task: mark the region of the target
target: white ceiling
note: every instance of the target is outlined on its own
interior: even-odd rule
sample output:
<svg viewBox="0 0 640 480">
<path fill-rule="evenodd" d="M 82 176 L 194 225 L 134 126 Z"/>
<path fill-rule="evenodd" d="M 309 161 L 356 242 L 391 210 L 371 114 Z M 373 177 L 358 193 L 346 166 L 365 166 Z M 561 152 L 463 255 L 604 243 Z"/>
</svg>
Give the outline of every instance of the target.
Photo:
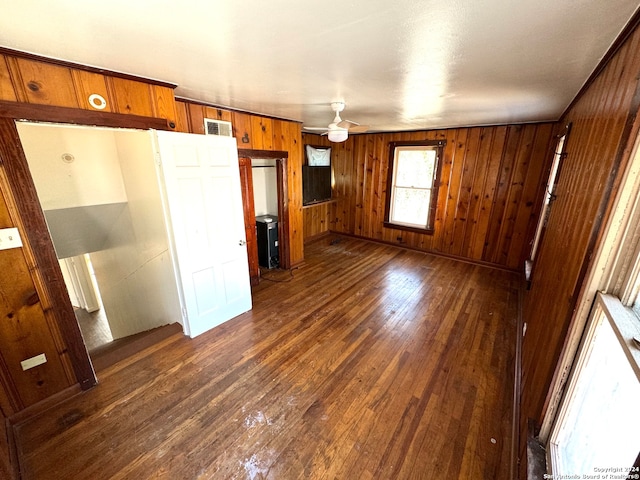
<svg viewBox="0 0 640 480">
<path fill-rule="evenodd" d="M 320 1 L 270 0 L 82 0 L 0 0 L 0 45 L 60 59 L 177 83 L 176 95 L 278 117 L 303 121 L 306 126 L 325 126 L 334 118 L 328 103 L 339 100 L 348 104 L 342 117 L 370 125 L 374 131 L 390 131 L 534 121 L 556 120 L 569 104 L 640 4 L 635 0 L 327 0 Z"/>
</svg>

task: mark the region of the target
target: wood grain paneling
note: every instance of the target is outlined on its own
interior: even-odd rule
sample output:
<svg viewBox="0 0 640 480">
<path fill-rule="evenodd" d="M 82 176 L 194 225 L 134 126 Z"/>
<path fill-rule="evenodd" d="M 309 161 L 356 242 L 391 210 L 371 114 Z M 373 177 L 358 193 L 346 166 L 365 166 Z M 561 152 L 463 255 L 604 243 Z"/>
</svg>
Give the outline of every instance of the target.
<svg viewBox="0 0 640 480">
<path fill-rule="evenodd" d="M 567 140 L 566 151 L 547 225 L 534 266 L 531 287 L 525 298 L 524 320 L 527 324 L 527 332 L 523 342 L 522 381 L 522 403 L 520 425 L 520 455 L 524 458 L 527 421 L 531 417 L 539 426 L 544 416 L 550 387 L 567 335 L 586 270 L 591 263 L 591 253 L 601 226 L 603 216 L 611 199 L 609 190 L 622 163 L 629 158 L 622 153 L 628 141 L 628 122 L 633 120 L 637 113 L 638 79 L 640 75 L 640 31 L 636 30 L 610 60 L 561 120 L 559 127 L 571 122 L 572 128 Z"/>
<path fill-rule="evenodd" d="M 444 254 L 479 262 L 484 262 L 516 270 L 521 268 L 528 253 L 528 224 L 535 216 L 543 170 L 547 161 L 552 135 L 552 123 L 453 129 L 395 134 L 376 134 L 354 135 L 342 144 L 330 144 L 323 137 L 305 134 L 305 143 L 332 146 L 335 203 L 332 207 L 329 222 L 333 231 L 401 245 L 424 251 Z M 433 235 L 424 234 L 383 227 L 386 193 L 386 181 L 389 163 L 388 154 L 390 141 L 443 140 L 447 141 L 443 154 L 441 180 Z M 319 232 L 322 227 L 309 225 L 314 217 L 321 221 L 322 217 L 311 213 L 305 220 L 306 228 Z"/>
<path fill-rule="evenodd" d="M 0 100 L 10 101 L 15 102 L 17 99 L 14 88 L 9 71 L 6 58 L 0 54 Z"/>
<path fill-rule="evenodd" d="M 28 103 L 35 105 L 45 105 L 103 112 L 111 112 L 166 119 L 168 124 L 178 122 L 172 86 L 163 82 L 137 80 L 129 76 L 116 74 L 110 75 L 105 72 L 90 68 L 74 68 L 62 62 L 49 59 L 40 59 L 34 55 L 22 54 L 10 55 L 0 55 L 0 100 Z M 97 110 L 88 103 L 88 96 L 95 93 L 101 95 L 107 102 L 105 109 Z"/>
<path fill-rule="evenodd" d="M 175 130 L 177 125 L 177 112 L 172 88 L 165 87 L 157 85 L 150 85 L 151 96 L 152 114 L 154 117 L 167 119 L 171 130 Z"/>
<path fill-rule="evenodd" d="M 154 109 L 151 96 L 151 85 L 136 81 L 119 78 L 109 78 L 112 89 L 116 113 L 131 114 L 152 117 Z"/>
<path fill-rule="evenodd" d="M 251 129 L 253 136 L 252 144 L 254 149 L 268 150 L 272 150 L 273 146 L 272 119 L 260 116 L 252 115 L 251 118 Z"/>
<path fill-rule="evenodd" d="M 286 126 L 285 135 L 288 140 L 285 150 L 289 152 L 289 156 L 287 164 L 287 181 L 288 189 L 286 202 L 289 218 L 289 242 L 291 266 L 300 265 L 304 260 L 304 232 L 302 208 L 303 199 L 302 190 L 302 158 L 303 156 L 301 134 L 301 124 L 296 122 L 286 122 Z"/>
<path fill-rule="evenodd" d="M 21 230 L 24 247 L 0 252 L 0 262 L 5 273 L 1 279 L 2 302 L 0 346 L 0 406 L 4 416 L 22 412 L 46 399 L 51 399 L 77 382 L 84 390 L 94 385 L 96 379 L 73 312 L 24 156 L 12 118 L 146 128 L 167 128 L 167 123 L 177 118 L 171 85 L 157 85 L 129 78 L 112 77 L 94 70 L 90 71 L 31 56 L 13 55 L 4 52 L 0 59 L 0 136 L 0 156 L 2 168 L 0 182 L 0 208 L 3 227 L 14 225 Z M 46 355 L 47 363 L 23 372 L 19 361 L 42 353 Z M 107 109 L 98 112 L 88 104 L 88 95 L 99 92 L 107 101 Z M 128 115 L 119 115 L 110 112 L 124 112 Z M 121 121 L 125 117 L 132 121 Z"/>
<path fill-rule="evenodd" d="M 238 148 L 253 149 L 258 149 L 253 142 L 252 125 L 252 115 L 239 112 L 233 112 L 232 119 L 233 134 L 237 141 Z"/>
<path fill-rule="evenodd" d="M 304 239 L 306 243 L 320 236 L 328 234 L 330 232 L 331 210 L 331 206 L 330 202 L 324 202 L 319 204 L 309 205 L 303 207 L 303 223 Z"/>
<path fill-rule="evenodd" d="M 107 112 L 113 112 L 113 102 L 109 94 L 106 79 L 104 75 L 80 70 L 72 70 L 72 75 L 77 96 L 78 104 L 82 109 L 96 110 L 89 102 L 89 96 L 93 94 L 100 94 L 106 101 L 106 107 L 100 111 Z"/>
<path fill-rule="evenodd" d="M 203 106 L 198 104 L 187 103 L 187 111 L 189 119 L 190 133 L 199 134 L 204 134 L 204 119 L 205 115 Z"/>
<path fill-rule="evenodd" d="M 184 133 L 191 133 L 189 121 L 188 104 L 182 101 L 175 101 L 176 113 L 176 131 Z"/>
<path fill-rule="evenodd" d="M 56 345 L 56 339 L 59 335 L 54 324 L 49 322 L 45 311 L 49 305 L 34 282 L 30 272 L 36 267 L 27 255 L 26 246 L 0 251 L 0 269 L 4 272 L 12 271 L 11 275 L 0 275 L 0 291 L 2 292 L 0 306 L 0 366 L 4 371 L 2 377 L 10 381 L 5 387 L 14 411 L 19 411 L 44 399 L 75 383 L 72 373 L 67 371 L 61 359 L 65 344 Z M 0 228 L 18 227 L 12 218 L 5 194 L 0 197 Z M 41 365 L 23 372 L 21 365 L 22 361 L 40 354 L 45 354 L 47 362 Z M 2 168 L 0 172 L 0 186 L 8 185 L 8 181 Z M 24 230 L 20 228 L 24 243 L 28 242 Z"/>
<path fill-rule="evenodd" d="M 0 117 L 0 157 L 3 161 L 0 183 L 0 190 L 5 199 L 13 223 L 22 233 L 23 253 L 28 265 L 28 272 L 47 324 L 47 329 L 41 329 L 36 333 L 30 327 L 22 338 L 26 343 L 40 335 L 44 335 L 43 349 L 49 337 L 55 346 L 58 358 L 70 384 L 78 382 L 82 389 L 87 389 L 94 385 L 96 380 L 69 297 L 43 213 L 40 206 L 24 153 L 20 145 L 20 140 L 14 120 Z M 58 392 L 65 389 L 69 383 L 49 383 L 49 389 Z M 28 278 L 16 280 L 27 283 Z M 48 394 L 40 397 L 40 399 L 48 398 Z M 26 326 L 29 322 L 23 321 L 22 326 Z M 34 314 L 37 318 L 37 309 Z"/>
<path fill-rule="evenodd" d="M 232 112 L 228 110 L 215 107 L 205 106 L 204 109 L 204 114 L 205 118 L 225 121 L 232 122 Z"/>
<path fill-rule="evenodd" d="M 16 86 L 16 95 L 19 100 L 31 103 L 78 108 L 79 106 L 70 69 L 68 68 L 36 61 L 19 58 L 14 58 L 9 61 Z"/>
</svg>

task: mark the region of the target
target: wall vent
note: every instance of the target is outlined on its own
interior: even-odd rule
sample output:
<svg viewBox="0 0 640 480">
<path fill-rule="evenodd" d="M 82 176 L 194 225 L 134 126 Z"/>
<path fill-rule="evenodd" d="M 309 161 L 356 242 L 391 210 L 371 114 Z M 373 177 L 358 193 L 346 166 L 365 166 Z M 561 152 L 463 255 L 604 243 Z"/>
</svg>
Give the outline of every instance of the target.
<svg viewBox="0 0 640 480">
<path fill-rule="evenodd" d="M 204 120 L 205 134 L 210 135 L 228 136 L 231 137 L 233 136 L 232 130 L 232 126 L 231 122 L 212 119 L 205 118 Z"/>
</svg>

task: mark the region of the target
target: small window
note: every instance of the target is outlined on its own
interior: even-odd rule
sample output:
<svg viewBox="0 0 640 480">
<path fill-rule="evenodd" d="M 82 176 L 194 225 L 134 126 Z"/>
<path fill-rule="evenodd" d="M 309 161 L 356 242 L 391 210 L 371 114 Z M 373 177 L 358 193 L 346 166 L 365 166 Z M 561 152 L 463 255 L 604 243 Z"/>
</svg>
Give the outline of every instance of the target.
<svg viewBox="0 0 640 480">
<path fill-rule="evenodd" d="M 440 170 L 440 161 L 445 141 L 425 141 L 421 142 L 390 142 L 390 152 L 385 219 L 385 226 L 395 228 L 417 231 L 423 233 L 432 233 L 434 229 L 434 223 L 437 201 Z"/>
<path fill-rule="evenodd" d="M 303 185 L 303 206 L 329 201 L 332 197 L 332 180 L 331 157 L 331 147 L 326 147 L 305 145 L 305 162 L 302 169 Z"/>
</svg>

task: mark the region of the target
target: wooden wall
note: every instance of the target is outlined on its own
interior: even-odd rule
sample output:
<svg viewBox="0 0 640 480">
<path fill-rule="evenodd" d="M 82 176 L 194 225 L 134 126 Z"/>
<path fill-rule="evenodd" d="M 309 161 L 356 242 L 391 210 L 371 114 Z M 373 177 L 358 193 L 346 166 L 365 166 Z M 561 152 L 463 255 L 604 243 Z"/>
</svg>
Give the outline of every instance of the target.
<svg viewBox="0 0 640 480">
<path fill-rule="evenodd" d="M 148 83 L 142 80 L 123 76 L 107 75 L 59 64 L 53 64 L 29 58 L 23 58 L 0 53 L 0 100 L 38 105 L 46 105 L 96 111 L 89 103 L 89 95 L 96 93 L 102 95 L 106 101 L 106 107 L 100 111 L 160 118 L 165 118 L 169 122 L 176 122 L 176 113 L 172 85 Z"/>
<path fill-rule="evenodd" d="M 556 193 L 557 197 L 553 203 L 545 233 L 534 266 L 531 288 L 526 294 L 524 306 L 524 320 L 527 324 L 526 335 L 523 340 L 521 434 L 521 459 L 524 455 L 527 421 L 531 417 L 539 426 L 543 419 L 549 390 L 566 337 L 585 273 L 590 264 L 590 255 L 611 198 L 608 188 L 613 182 L 620 166 L 629 159 L 624 151 L 630 130 L 624 126 L 637 115 L 640 68 L 640 32 L 637 28 L 561 120 L 558 127 L 573 123 L 566 145 L 566 154 L 559 177 Z"/>
<path fill-rule="evenodd" d="M 531 220 L 537 216 L 543 176 L 549 160 L 553 123 L 464 128 L 392 134 L 368 134 L 352 135 L 345 143 L 333 144 L 332 158 L 335 180 L 334 194 L 336 202 L 329 207 L 329 230 L 366 238 L 518 270 L 522 269 L 532 235 Z M 393 141 L 446 139 L 434 235 L 408 232 L 383 226 L 388 165 L 389 143 Z M 322 222 L 324 214 L 305 210 L 305 230 L 315 218 Z M 324 144 L 326 138 L 305 134 L 304 143 Z"/>
</svg>

